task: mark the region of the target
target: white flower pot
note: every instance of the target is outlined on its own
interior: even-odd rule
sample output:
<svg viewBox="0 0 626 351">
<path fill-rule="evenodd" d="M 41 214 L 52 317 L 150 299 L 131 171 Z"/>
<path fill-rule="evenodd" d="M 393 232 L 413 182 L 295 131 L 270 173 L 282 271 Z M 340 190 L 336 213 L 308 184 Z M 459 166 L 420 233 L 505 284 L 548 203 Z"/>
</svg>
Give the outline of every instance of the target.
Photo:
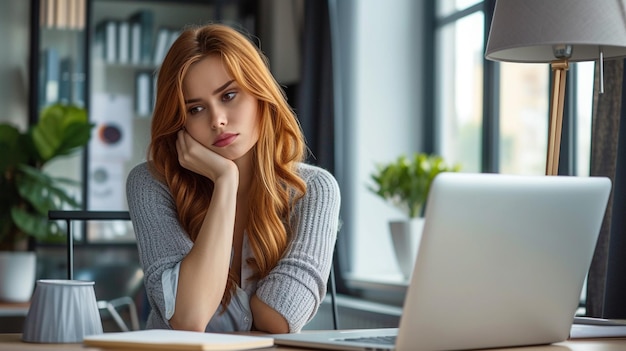
<svg viewBox="0 0 626 351">
<path fill-rule="evenodd" d="M 36 253 L 31 251 L 21 252 L 0 251 L 0 301 L 7 302 L 26 302 L 30 300 L 34 289 L 36 278 Z"/>
<path fill-rule="evenodd" d="M 410 278 L 421 238 L 424 222 L 424 218 L 414 218 L 410 219 L 389 222 L 390 230 L 397 263 L 401 272 L 406 280 Z"/>
</svg>

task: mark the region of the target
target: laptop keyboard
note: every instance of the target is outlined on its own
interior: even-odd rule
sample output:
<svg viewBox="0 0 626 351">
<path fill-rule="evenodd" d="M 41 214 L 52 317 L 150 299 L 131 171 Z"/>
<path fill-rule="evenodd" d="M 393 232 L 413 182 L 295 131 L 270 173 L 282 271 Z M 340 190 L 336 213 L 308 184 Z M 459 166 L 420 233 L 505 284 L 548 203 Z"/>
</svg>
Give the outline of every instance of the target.
<svg viewBox="0 0 626 351">
<path fill-rule="evenodd" d="M 396 336 L 394 335 L 392 336 L 379 336 L 363 337 L 349 338 L 337 339 L 338 341 L 353 342 L 357 342 L 374 344 L 395 345 L 396 340 Z"/>
</svg>

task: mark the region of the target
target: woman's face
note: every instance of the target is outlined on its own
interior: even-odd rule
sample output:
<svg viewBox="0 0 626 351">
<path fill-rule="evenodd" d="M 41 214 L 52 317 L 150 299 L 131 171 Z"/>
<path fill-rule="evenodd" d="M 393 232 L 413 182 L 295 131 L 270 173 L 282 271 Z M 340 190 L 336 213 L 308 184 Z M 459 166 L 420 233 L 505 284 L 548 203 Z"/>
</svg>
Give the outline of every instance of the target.
<svg viewBox="0 0 626 351">
<path fill-rule="evenodd" d="M 257 98 L 243 90 L 227 72 L 220 56 L 212 55 L 191 65 L 183 81 L 183 94 L 185 99 L 187 119 L 185 125 L 187 132 L 196 140 L 211 150 L 230 160 L 236 160 L 247 154 L 259 140 L 259 117 L 257 109 Z"/>
</svg>

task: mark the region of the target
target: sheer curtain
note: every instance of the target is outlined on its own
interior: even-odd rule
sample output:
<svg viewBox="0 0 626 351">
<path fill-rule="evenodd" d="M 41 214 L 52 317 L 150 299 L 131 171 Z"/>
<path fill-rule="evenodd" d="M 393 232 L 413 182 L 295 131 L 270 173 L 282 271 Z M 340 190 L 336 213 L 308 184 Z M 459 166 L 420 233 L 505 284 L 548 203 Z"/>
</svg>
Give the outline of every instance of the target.
<svg viewBox="0 0 626 351">
<path fill-rule="evenodd" d="M 590 172 L 592 176 L 607 176 L 612 180 L 613 188 L 609 201 L 589 274 L 587 285 L 586 315 L 595 317 L 626 319 L 626 188 L 626 124 L 619 122 L 626 113 L 626 105 L 622 103 L 626 92 L 624 88 L 624 60 L 605 61 L 604 70 L 604 78 L 605 94 L 598 94 L 598 75 L 596 71 L 591 148 L 591 165 Z"/>
</svg>

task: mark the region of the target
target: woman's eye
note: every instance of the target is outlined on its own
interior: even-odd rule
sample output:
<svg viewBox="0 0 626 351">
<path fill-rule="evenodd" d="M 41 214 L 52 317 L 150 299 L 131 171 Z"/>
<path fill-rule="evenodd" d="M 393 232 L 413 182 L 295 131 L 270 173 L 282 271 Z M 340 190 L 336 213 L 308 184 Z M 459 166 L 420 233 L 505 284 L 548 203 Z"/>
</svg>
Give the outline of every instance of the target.
<svg viewBox="0 0 626 351">
<path fill-rule="evenodd" d="M 203 109 L 202 107 L 198 106 L 193 106 L 189 108 L 188 111 L 189 114 L 193 115 L 202 111 Z"/>
<path fill-rule="evenodd" d="M 225 93 L 222 98 L 223 101 L 229 101 L 235 98 L 236 94 L 236 92 L 227 92 L 229 93 Z"/>
</svg>

